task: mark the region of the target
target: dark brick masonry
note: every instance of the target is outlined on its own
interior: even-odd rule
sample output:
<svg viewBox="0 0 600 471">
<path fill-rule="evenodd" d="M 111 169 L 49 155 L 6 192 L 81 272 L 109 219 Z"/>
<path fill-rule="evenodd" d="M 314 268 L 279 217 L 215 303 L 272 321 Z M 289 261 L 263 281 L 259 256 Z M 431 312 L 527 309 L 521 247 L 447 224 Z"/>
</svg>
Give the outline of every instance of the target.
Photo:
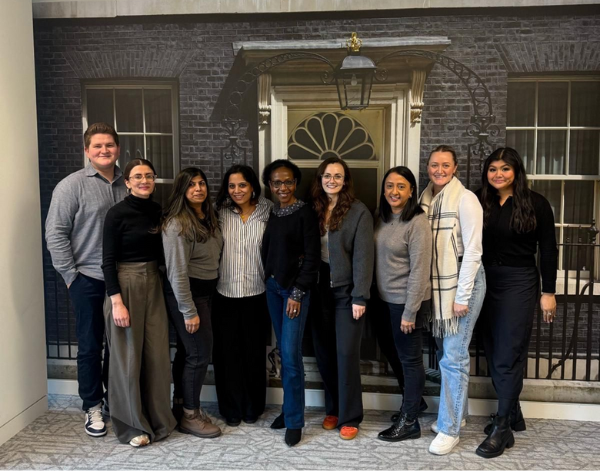
<svg viewBox="0 0 600 471">
<path fill-rule="evenodd" d="M 292 16 L 270 16 L 131 18 L 111 20 L 47 20 L 35 22 L 35 42 L 41 194 L 44 221 L 53 189 L 59 180 L 82 167 L 82 81 L 111 79 L 172 80 L 178 84 L 180 115 L 179 131 L 181 167 L 196 165 L 205 169 L 214 189 L 220 178 L 220 147 L 227 143 L 222 140 L 215 105 L 235 60 L 232 45 L 234 41 L 346 39 L 355 30 L 364 38 L 411 36 L 447 36 L 453 42 L 444 53 L 470 67 L 485 81 L 491 93 L 495 116 L 502 133 L 495 144 L 504 143 L 507 78 L 509 74 L 589 73 L 600 71 L 600 14 L 588 8 L 496 9 L 468 11 L 446 15 L 420 11 L 361 13 L 328 14 Z M 421 160 L 425 160 L 430 149 L 441 143 L 453 144 L 464 158 L 472 138 L 465 134 L 472 111 L 468 95 L 454 74 L 437 65 L 428 77 L 424 100 Z M 62 281 L 56 282 L 49 255 L 45 252 L 45 291 L 49 339 L 74 337 L 74 325 L 67 326 L 67 302 Z M 479 163 L 472 162 L 473 175 L 479 174 Z M 421 165 L 420 185 L 427 180 Z"/>
</svg>

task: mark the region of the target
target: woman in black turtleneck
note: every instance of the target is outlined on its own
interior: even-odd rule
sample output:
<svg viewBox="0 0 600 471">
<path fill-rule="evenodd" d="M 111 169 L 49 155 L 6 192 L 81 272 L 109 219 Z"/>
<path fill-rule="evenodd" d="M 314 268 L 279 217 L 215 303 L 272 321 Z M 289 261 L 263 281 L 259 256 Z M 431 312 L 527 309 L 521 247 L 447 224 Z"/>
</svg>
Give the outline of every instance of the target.
<svg viewBox="0 0 600 471">
<path fill-rule="evenodd" d="M 112 207 L 106 215 L 103 237 L 103 269 L 109 301 L 105 302 L 105 315 L 108 342 L 111 353 L 108 390 L 113 429 L 119 441 L 137 447 L 165 438 L 171 433 L 176 424 L 170 409 L 170 382 L 164 379 L 170 376 L 170 365 L 167 316 L 158 269 L 159 262 L 162 257 L 162 245 L 161 236 L 157 229 L 160 223 L 161 211 L 160 205 L 152 201 L 151 196 L 155 188 L 155 171 L 152 163 L 144 159 L 134 159 L 125 166 L 124 178 L 129 194 L 123 201 Z"/>
</svg>

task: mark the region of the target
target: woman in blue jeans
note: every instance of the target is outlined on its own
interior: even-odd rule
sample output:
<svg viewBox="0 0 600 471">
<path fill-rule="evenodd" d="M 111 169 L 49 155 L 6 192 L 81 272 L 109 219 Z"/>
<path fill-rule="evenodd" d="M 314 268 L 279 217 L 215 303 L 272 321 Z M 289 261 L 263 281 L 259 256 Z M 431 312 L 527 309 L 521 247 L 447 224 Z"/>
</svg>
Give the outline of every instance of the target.
<svg viewBox="0 0 600 471">
<path fill-rule="evenodd" d="M 476 196 L 464 187 L 456 176 L 458 162 L 455 150 L 449 146 L 442 145 L 434 149 L 430 155 L 427 166 L 430 182 L 421 195 L 420 203 L 427 214 L 431 226 L 433 239 L 432 272 L 432 330 L 437 342 L 441 357 L 440 366 L 442 381 L 438 419 L 431 428 L 437 435 L 428 449 L 432 454 L 443 455 L 449 453 L 459 443 L 460 426 L 464 426 L 468 409 L 467 405 L 470 364 L 469 346 L 474 328 L 482 306 L 485 294 L 485 276 L 481 261 L 482 245 L 483 211 Z"/>
<path fill-rule="evenodd" d="M 262 176 L 263 182 L 276 197 L 277 201 L 270 216 L 263 238 L 261 253 L 266 281 L 267 303 L 281 355 L 281 374 L 284 392 L 283 411 L 270 426 L 275 429 L 286 428 L 285 441 L 288 446 L 295 446 L 301 439 L 304 422 L 304 371 L 302 359 L 302 341 L 310 300 L 310 291 L 317 279 L 320 257 L 320 242 L 318 222 L 313 208 L 295 197 L 296 186 L 301 182 L 301 172 L 297 166 L 289 161 L 281 159 L 273 162 L 265 168 Z"/>
</svg>

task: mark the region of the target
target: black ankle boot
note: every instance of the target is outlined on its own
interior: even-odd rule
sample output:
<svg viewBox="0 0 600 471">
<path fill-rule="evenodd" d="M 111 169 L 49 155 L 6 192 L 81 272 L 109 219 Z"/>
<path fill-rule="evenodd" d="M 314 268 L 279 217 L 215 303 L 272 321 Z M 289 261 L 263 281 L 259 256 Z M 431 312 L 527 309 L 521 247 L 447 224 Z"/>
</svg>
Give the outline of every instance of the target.
<svg viewBox="0 0 600 471">
<path fill-rule="evenodd" d="M 517 402 L 516 406 L 511 410 L 510 421 L 510 426 L 513 431 L 517 432 L 526 431 L 526 425 L 519 402 Z M 483 432 L 487 435 L 489 435 L 492 429 L 493 420 L 496 414 L 491 414 L 492 422 L 486 425 Z"/>
<path fill-rule="evenodd" d="M 390 418 L 392 422 L 396 422 L 400 417 L 402 409 L 404 404 L 404 399 L 398 412 L 394 413 Z M 428 405 L 426 401 L 422 398 L 419 407 L 419 414 L 423 413 L 428 407 Z"/>
<path fill-rule="evenodd" d="M 281 429 L 285 428 L 285 424 L 284 415 L 282 412 L 278 417 L 276 417 L 270 427 L 270 428 L 275 429 Z"/>
<path fill-rule="evenodd" d="M 420 425 L 417 418 L 410 420 L 407 417 L 405 413 L 401 413 L 400 418 L 389 428 L 379 433 L 378 436 L 379 440 L 394 442 L 410 439 L 416 439 L 421 437 L 421 432 Z"/>
<path fill-rule="evenodd" d="M 503 454 L 505 448 L 513 448 L 515 441 L 509 422 L 509 416 L 496 416 L 492 425 L 492 430 L 488 436 L 479 446 L 476 451 L 477 455 L 484 458 L 494 458 Z"/>
<path fill-rule="evenodd" d="M 299 443 L 301 441 L 302 433 L 302 429 L 289 429 L 289 427 L 286 431 L 285 436 L 285 442 L 288 446 L 292 447 Z"/>
</svg>

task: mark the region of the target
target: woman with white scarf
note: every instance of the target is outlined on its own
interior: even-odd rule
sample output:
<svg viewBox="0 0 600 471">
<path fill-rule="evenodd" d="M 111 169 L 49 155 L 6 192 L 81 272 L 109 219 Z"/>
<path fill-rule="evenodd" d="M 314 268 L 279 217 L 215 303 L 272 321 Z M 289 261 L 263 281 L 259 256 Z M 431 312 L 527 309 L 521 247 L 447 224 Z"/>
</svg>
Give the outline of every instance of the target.
<svg viewBox="0 0 600 471">
<path fill-rule="evenodd" d="M 435 148 L 430 155 L 427 166 L 430 182 L 421 195 L 420 203 L 427 214 L 432 228 L 433 243 L 432 272 L 432 331 L 438 345 L 442 379 L 438 420 L 432 424 L 431 429 L 437 435 L 428 449 L 432 454 L 443 455 L 449 453 L 459 442 L 460 429 L 466 422 L 470 359 L 469 346 L 474 328 L 484 300 L 486 286 L 483 266 L 481 262 L 482 244 L 483 212 L 476 195 L 465 188 L 456 176 L 458 162 L 455 150 L 449 146 L 442 145 Z"/>
</svg>

